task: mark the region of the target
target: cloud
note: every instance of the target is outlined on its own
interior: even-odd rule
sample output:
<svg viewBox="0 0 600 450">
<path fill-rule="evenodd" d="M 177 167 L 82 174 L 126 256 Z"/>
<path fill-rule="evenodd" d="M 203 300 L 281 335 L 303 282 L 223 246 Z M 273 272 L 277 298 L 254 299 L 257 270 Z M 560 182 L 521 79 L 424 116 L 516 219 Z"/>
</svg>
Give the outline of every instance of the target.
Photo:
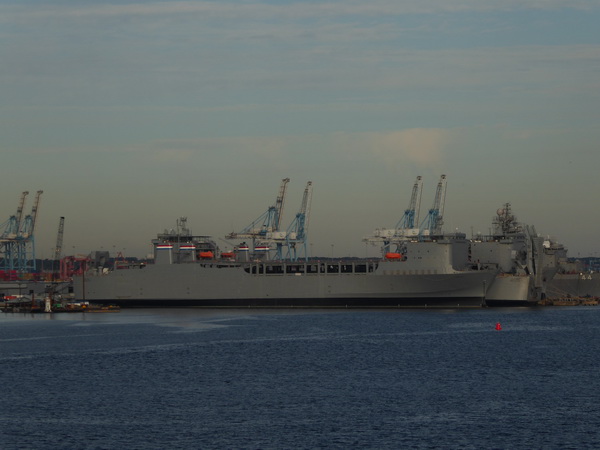
<svg viewBox="0 0 600 450">
<path fill-rule="evenodd" d="M 390 164 L 399 164 L 409 162 L 422 167 L 438 166 L 442 165 L 445 156 L 444 151 L 452 141 L 456 139 L 456 132 L 452 130 L 428 128 L 416 128 L 380 134 L 371 134 L 371 144 L 372 152 L 378 157 Z"/>
<path fill-rule="evenodd" d="M 253 167 L 258 164 L 267 171 L 287 170 L 291 167 L 298 167 L 303 165 L 305 161 L 318 161 L 330 170 L 336 170 L 339 161 L 352 161 L 364 164 L 365 159 L 394 167 L 411 165 L 420 168 L 439 168 L 443 166 L 448 156 L 465 131 L 460 129 L 421 128 L 381 132 L 336 132 L 320 134 L 303 135 L 218 137 L 193 139 L 156 140 L 149 142 L 142 142 L 118 152 L 126 151 L 130 156 L 145 161 L 145 166 L 162 167 L 169 165 L 193 167 L 206 166 L 217 167 L 222 170 L 232 164 L 236 167 Z"/>
<path fill-rule="evenodd" d="M 383 162 L 386 166 L 393 167 L 411 166 L 422 169 L 438 169 L 444 166 L 450 153 L 454 151 L 457 143 L 464 139 L 463 134 L 469 130 L 461 129 L 426 128 L 414 128 L 412 129 L 378 132 L 341 132 L 328 134 L 316 139 L 323 143 L 323 147 L 336 154 L 355 161 L 367 159 L 371 162 L 376 161 Z"/>
</svg>

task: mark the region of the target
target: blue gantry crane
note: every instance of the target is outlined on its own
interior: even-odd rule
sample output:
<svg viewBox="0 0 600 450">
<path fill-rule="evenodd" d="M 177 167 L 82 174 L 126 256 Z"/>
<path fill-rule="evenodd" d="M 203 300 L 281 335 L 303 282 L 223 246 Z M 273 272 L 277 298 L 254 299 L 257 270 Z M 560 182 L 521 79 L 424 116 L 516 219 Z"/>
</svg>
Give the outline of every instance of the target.
<svg viewBox="0 0 600 450">
<path fill-rule="evenodd" d="M 442 234 L 443 216 L 444 212 L 446 189 L 447 186 L 446 175 L 442 174 L 437 186 L 433 205 L 423 222 L 421 222 L 419 236 L 433 236 Z"/>
<path fill-rule="evenodd" d="M 422 177 L 418 175 L 413 186 L 411 197 L 408 208 L 405 211 L 402 217 L 396 225 L 395 227 L 399 234 L 406 230 L 413 229 L 418 222 L 419 218 L 421 197 L 422 193 Z"/>
<path fill-rule="evenodd" d="M 307 243 L 308 229 L 310 213 L 310 209 L 312 198 L 312 182 L 308 181 L 305 188 L 300 208 L 293 221 L 287 229 L 286 234 L 287 258 L 293 261 L 297 261 L 299 254 L 304 256 L 305 260 L 308 260 Z"/>
<path fill-rule="evenodd" d="M 267 211 L 240 232 L 233 232 L 226 236 L 227 239 L 243 240 L 248 239 L 252 241 L 252 257 L 255 259 L 268 258 L 270 250 L 275 249 L 275 260 L 287 259 L 296 261 L 300 255 L 308 259 L 307 246 L 307 237 L 312 195 L 312 181 L 307 182 L 300 208 L 292 222 L 287 229 L 283 230 L 281 226 L 287 185 L 291 179 L 285 177 L 281 184 L 278 196 L 274 205 L 268 208 Z"/>
<path fill-rule="evenodd" d="M 381 245 L 383 254 L 401 253 L 403 244 L 406 240 L 423 239 L 427 239 L 431 236 L 440 235 L 442 231 L 444 209 L 446 188 L 446 175 L 442 175 L 438 183 L 433 205 L 429 210 L 427 216 L 419 226 L 419 220 L 420 206 L 422 194 L 422 177 L 418 176 L 413 186 L 409 204 L 403 215 L 394 228 L 378 228 L 370 235 L 362 240 L 373 245 Z"/>
<path fill-rule="evenodd" d="M 233 232 L 226 236 L 227 239 L 248 239 L 252 240 L 253 248 L 254 253 L 260 252 L 267 253 L 269 249 L 268 243 L 274 240 L 278 241 L 278 256 L 281 257 L 282 242 L 285 237 L 285 231 L 281 231 L 280 227 L 282 219 L 286 193 L 287 185 L 291 179 L 285 177 L 281 183 L 278 195 L 274 205 L 268 207 L 266 211 L 240 232 Z"/>
<path fill-rule="evenodd" d="M 416 239 L 420 231 L 416 225 L 419 219 L 420 207 L 422 192 L 422 177 L 418 175 L 413 186 L 409 204 L 404 213 L 394 228 L 379 228 L 374 231 L 372 235 L 365 237 L 362 241 L 375 245 L 381 245 L 383 254 L 391 252 L 394 245 L 397 246 L 407 239 Z"/>
<path fill-rule="evenodd" d="M 10 217 L 4 224 L 0 225 L 4 230 L 0 236 L 0 269 L 5 273 L 21 273 L 34 272 L 36 269 L 35 246 L 34 234 L 41 194 L 44 192 L 39 190 L 36 195 L 30 215 L 23 217 L 23 212 L 26 198 L 29 192 L 25 190 L 21 195 L 16 214 Z"/>
</svg>

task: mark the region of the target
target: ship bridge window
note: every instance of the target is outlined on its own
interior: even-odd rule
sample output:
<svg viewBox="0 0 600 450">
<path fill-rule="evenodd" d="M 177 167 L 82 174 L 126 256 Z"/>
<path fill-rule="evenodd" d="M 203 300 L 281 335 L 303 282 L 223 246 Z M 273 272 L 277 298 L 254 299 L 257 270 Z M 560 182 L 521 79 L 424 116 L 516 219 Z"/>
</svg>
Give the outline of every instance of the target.
<svg viewBox="0 0 600 450">
<path fill-rule="evenodd" d="M 267 265 L 266 268 L 266 273 L 269 274 L 282 274 L 283 272 L 283 267 L 280 265 Z"/>
<path fill-rule="evenodd" d="M 250 271 L 253 274 L 263 274 L 264 272 L 264 267 L 261 263 L 261 265 L 255 265 L 251 266 Z M 247 269 L 244 270 L 248 271 Z"/>
<path fill-rule="evenodd" d="M 301 265 L 287 265 L 286 268 L 286 273 L 303 273 L 304 271 L 304 266 L 303 264 Z"/>
<path fill-rule="evenodd" d="M 357 264 L 355 267 L 355 272 L 358 273 L 366 273 L 367 271 L 367 265 L 365 264 Z"/>
<path fill-rule="evenodd" d="M 352 273 L 353 271 L 353 265 L 351 264 L 342 264 L 341 267 L 341 272 L 344 273 Z"/>
<path fill-rule="evenodd" d="M 306 266 L 306 272 L 309 273 L 318 273 L 319 271 L 319 266 L 315 264 L 310 264 Z"/>
</svg>

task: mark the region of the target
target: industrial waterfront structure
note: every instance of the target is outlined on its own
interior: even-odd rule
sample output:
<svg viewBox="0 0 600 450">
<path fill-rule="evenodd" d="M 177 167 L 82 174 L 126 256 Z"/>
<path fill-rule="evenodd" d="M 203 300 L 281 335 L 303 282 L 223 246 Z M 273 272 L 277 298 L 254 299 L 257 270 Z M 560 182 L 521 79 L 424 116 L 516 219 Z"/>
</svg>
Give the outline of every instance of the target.
<svg viewBox="0 0 600 450">
<path fill-rule="evenodd" d="M 23 276 L 23 274 L 36 272 L 35 239 L 35 228 L 40 200 L 43 190 L 38 190 L 36 194 L 30 214 L 23 217 L 26 198 L 30 193 L 27 191 L 22 192 L 17 209 L 16 214 L 11 216 L 8 220 L 0 225 L 1 234 L 0 235 L 0 273 L 3 278 L 12 278 Z"/>
<path fill-rule="evenodd" d="M 312 182 L 308 180 L 303 195 L 300 208 L 291 224 L 285 230 L 281 228 L 287 185 L 291 179 L 285 177 L 281 183 L 278 195 L 274 205 L 268 207 L 266 211 L 249 225 L 239 232 L 232 232 L 225 237 L 231 240 L 251 240 L 252 248 L 247 247 L 245 242 L 238 245 L 237 249 L 252 253 L 252 258 L 269 259 L 269 252 L 275 247 L 275 260 L 285 260 L 297 261 L 299 257 L 308 259 L 307 240 L 311 201 L 312 197 Z"/>
<path fill-rule="evenodd" d="M 444 212 L 447 181 L 446 175 L 442 174 L 437 186 L 433 204 L 424 220 L 419 225 L 419 220 L 420 206 L 422 194 L 422 177 L 418 176 L 413 186 L 409 204 L 403 215 L 394 228 L 378 228 L 370 235 L 362 240 L 372 245 L 380 245 L 384 253 L 395 254 L 400 254 L 402 251 L 402 245 L 408 240 L 429 240 L 433 237 L 442 235 L 443 216 Z"/>
</svg>

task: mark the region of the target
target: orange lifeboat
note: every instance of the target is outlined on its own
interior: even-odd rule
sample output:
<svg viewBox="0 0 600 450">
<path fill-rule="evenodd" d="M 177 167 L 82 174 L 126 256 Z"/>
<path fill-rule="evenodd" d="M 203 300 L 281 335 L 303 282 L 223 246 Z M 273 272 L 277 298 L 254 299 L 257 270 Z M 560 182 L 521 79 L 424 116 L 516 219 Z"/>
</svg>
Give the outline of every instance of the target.
<svg viewBox="0 0 600 450">
<path fill-rule="evenodd" d="M 385 254 L 385 259 L 390 260 L 401 260 L 402 258 L 402 254 L 393 252 L 389 252 Z"/>
<path fill-rule="evenodd" d="M 199 257 L 202 259 L 213 259 L 214 257 L 214 255 L 212 251 L 204 251 L 199 253 Z"/>
<path fill-rule="evenodd" d="M 221 255 L 221 257 L 225 259 L 228 258 L 234 258 L 234 253 L 232 252 L 222 252 Z"/>
</svg>

